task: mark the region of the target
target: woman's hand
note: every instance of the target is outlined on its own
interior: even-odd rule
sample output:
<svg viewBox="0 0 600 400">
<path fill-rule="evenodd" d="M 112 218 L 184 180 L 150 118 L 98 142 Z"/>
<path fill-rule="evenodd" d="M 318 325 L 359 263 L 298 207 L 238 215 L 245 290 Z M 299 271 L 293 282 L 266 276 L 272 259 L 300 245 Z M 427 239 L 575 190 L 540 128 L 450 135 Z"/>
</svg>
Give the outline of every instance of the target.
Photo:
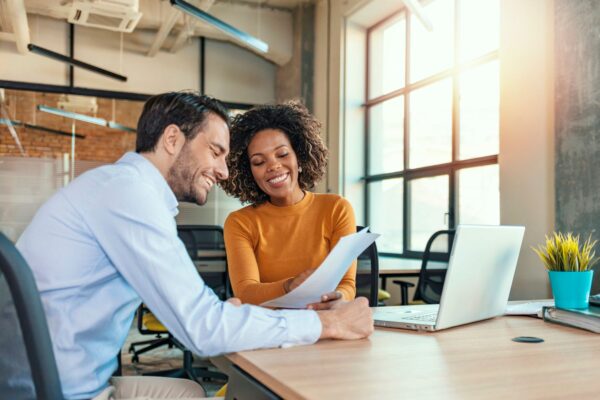
<svg viewBox="0 0 600 400">
<path fill-rule="evenodd" d="M 321 296 L 321 302 L 317 303 L 314 303 L 307 305 L 307 309 L 318 310 L 325 310 L 335 308 L 341 304 L 347 301 L 343 300 L 342 293 L 338 291 L 334 291 Z"/>
<path fill-rule="evenodd" d="M 284 289 L 286 293 L 287 293 L 293 290 L 306 280 L 316 269 L 317 268 L 313 268 L 305 271 L 296 276 L 297 277 L 289 278 L 284 284 Z"/>
</svg>

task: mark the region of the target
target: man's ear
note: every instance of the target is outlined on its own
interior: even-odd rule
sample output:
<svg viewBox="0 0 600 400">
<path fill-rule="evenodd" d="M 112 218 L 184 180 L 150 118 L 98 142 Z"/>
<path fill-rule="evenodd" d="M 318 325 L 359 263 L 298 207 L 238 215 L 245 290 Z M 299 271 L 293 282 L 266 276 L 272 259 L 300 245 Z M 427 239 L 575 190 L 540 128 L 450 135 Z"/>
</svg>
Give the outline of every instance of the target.
<svg viewBox="0 0 600 400">
<path fill-rule="evenodd" d="M 159 144 L 168 155 L 173 156 L 177 156 L 179 153 L 185 142 L 185 137 L 177 125 L 173 124 L 169 124 L 164 130 L 159 140 Z"/>
</svg>

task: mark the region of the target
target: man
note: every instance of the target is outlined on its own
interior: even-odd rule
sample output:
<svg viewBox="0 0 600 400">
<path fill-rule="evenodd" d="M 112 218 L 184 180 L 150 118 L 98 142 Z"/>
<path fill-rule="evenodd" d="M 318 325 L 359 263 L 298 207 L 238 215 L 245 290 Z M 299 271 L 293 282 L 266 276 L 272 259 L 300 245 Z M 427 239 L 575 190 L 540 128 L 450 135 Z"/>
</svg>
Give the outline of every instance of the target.
<svg viewBox="0 0 600 400">
<path fill-rule="evenodd" d="M 238 301 L 221 302 L 200 278 L 183 244 L 178 238 L 174 217 L 177 213 L 178 200 L 204 204 L 213 185 L 229 176 L 225 160 L 229 150 L 228 113 L 217 100 L 189 93 L 179 92 L 155 96 L 147 101 L 138 122 L 136 152 L 127 153 L 116 163 L 87 172 L 59 191 L 42 206 L 16 245 L 32 268 L 46 313 L 64 394 L 69 400 L 113 396 L 117 398 L 147 396 L 158 399 L 167 393 L 169 397 L 202 397 L 204 393 L 194 382 L 163 378 L 148 378 L 142 383 L 131 383 L 135 378 L 110 378 L 117 366 L 115 356 L 124 343 L 136 309 L 143 301 L 174 336 L 193 352 L 205 356 L 257 348 L 311 344 L 321 338 L 356 339 L 368 336 L 373 331 L 371 314 L 365 298 L 342 304 L 329 311 L 277 311 L 246 305 L 240 306 Z"/>
</svg>

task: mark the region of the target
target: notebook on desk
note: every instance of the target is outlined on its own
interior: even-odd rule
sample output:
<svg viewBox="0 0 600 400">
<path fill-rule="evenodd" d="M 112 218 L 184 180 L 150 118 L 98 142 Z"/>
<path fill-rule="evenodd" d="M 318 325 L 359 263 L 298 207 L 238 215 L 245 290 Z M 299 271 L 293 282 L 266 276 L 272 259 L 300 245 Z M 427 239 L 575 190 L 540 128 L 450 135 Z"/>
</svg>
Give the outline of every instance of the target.
<svg viewBox="0 0 600 400">
<path fill-rule="evenodd" d="M 524 226 L 500 226 L 458 225 L 439 305 L 392 306 L 375 308 L 374 315 L 375 326 L 419 330 L 435 331 L 494 317 L 504 314 L 506 308 L 524 233 Z"/>
</svg>

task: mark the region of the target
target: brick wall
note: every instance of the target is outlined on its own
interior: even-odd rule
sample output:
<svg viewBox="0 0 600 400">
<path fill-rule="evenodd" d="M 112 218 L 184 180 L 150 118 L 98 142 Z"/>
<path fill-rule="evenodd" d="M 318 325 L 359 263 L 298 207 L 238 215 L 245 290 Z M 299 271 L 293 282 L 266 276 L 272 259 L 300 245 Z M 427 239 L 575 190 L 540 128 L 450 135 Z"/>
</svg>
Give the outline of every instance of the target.
<svg viewBox="0 0 600 400">
<path fill-rule="evenodd" d="M 76 132 L 86 136 L 82 139 L 77 137 L 75 147 L 75 159 L 88 161 L 115 162 L 122 154 L 135 149 L 135 133 L 107 128 L 84 122 L 75 121 Z M 60 95 L 55 94 L 24 91 L 6 90 L 5 95 L 11 119 L 27 123 L 63 131 L 70 132 L 74 120 L 38 111 L 36 105 L 44 105 L 56 108 Z M 71 137 L 57 135 L 23 127 L 17 125 L 16 130 L 26 153 L 26 157 L 47 158 L 60 158 L 65 153 L 71 153 Z M 94 116 L 108 120 L 112 120 L 128 127 L 136 128 L 138 118 L 142 110 L 143 102 L 105 99 L 98 98 L 98 113 Z M 21 156 L 16 144 L 5 125 L 0 124 L 0 156 Z M 114 102 L 114 119 L 113 116 L 113 100 Z"/>
</svg>

